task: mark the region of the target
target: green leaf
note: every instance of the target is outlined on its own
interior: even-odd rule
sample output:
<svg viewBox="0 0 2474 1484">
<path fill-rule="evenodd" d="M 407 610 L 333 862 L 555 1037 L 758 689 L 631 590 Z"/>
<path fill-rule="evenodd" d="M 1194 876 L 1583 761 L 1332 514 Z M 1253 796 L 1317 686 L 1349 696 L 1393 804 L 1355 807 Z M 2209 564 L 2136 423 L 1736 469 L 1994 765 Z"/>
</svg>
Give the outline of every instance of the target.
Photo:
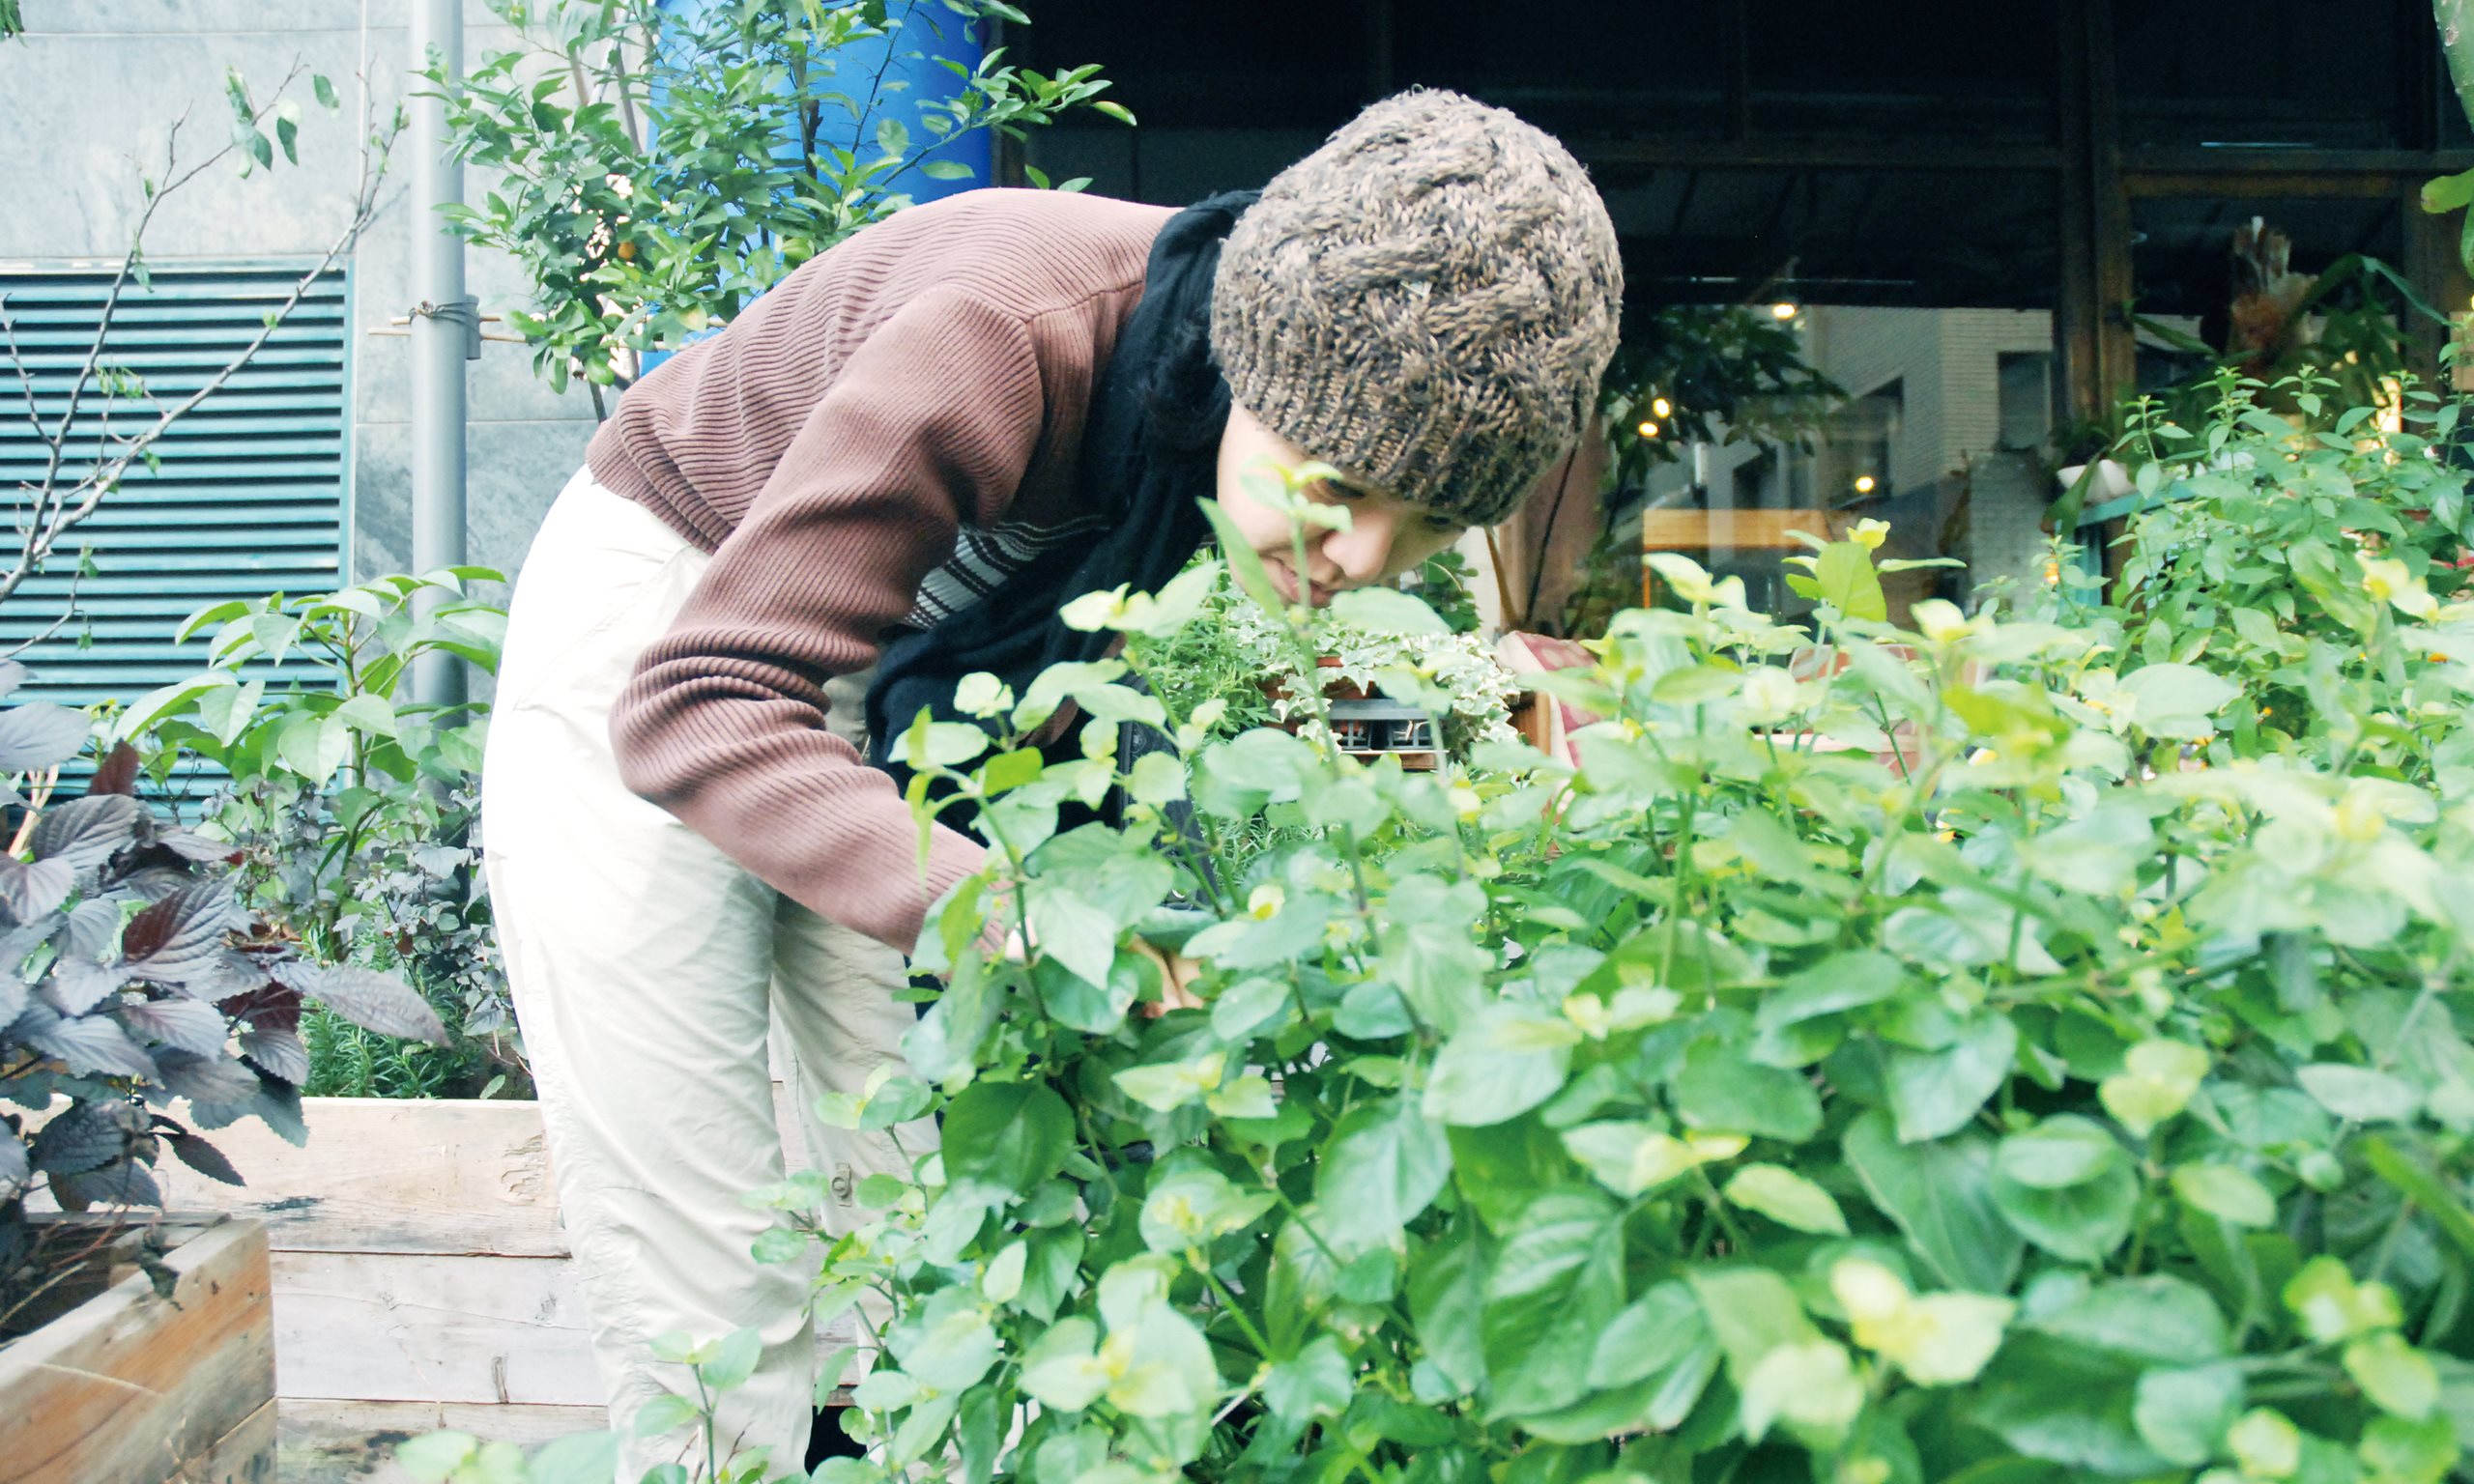
<svg viewBox="0 0 2474 1484">
<path fill-rule="evenodd" d="M 907 128 L 897 119 L 889 117 L 880 120 L 875 134 L 875 139 L 879 149 L 888 157 L 900 157 L 908 152 L 910 142 Z"/>
<path fill-rule="evenodd" d="M 1807 1019 L 1886 1000 L 1897 992 L 1904 974 L 1899 962 L 1886 955 L 1868 950 L 1835 955 L 1787 979 L 1777 990 L 1764 996 L 1755 1012 L 1755 1026 L 1762 1030 L 1772 1030 Z"/>
<path fill-rule="evenodd" d="M 1273 1365 L 1263 1379 L 1263 1396 L 1276 1417 L 1296 1428 L 1320 1418 L 1338 1415 L 1348 1408 L 1353 1392 L 1353 1370 L 1335 1338 L 1323 1334 L 1294 1357 Z"/>
<path fill-rule="evenodd" d="M 474 1436 L 456 1431 L 441 1430 L 410 1438 L 395 1445 L 394 1456 L 396 1465 L 417 1481 L 443 1481 L 447 1479 L 473 1456 L 477 1444 Z"/>
<path fill-rule="evenodd" d="M 1252 1225 L 1276 1201 L 1275 1191 L 1241 1189 L 1218 1171 L 1207 1166 L 1180 1165 L 1155 1177 L 1144 1195 L 1139 1221 L 1140 1234 L 1150 1250 L 1173 1255 L 1206 1247 L 1218 1238 Z"/>
<path fill-rule="evenodd" d="M 1677 1114 L 1691 1127 L 1798 1142 L 1810 1138 L 1820 1128 L 1822 1116 L 1819 1098 L 1809 1080 L 1798 1072 L 1748 1063 L 1741 1045 L 1705 1040 L 1692 1047 L 1671 1090 Z"/>
<path fill-rule="evenodd" d="M 2384 1480 L 2411 1480 L 2421 1484 L 2436 1484 L 2458 1462 L 2460 1455 L 2460 1434 L 2447 1411 L 2419 1423 L 2393 1416 L 2378 1416 L 2366 1428 L 2358 1451 L 2376 1478 Z"/>
<path fill-rule="evenodd" d="M 2356 1282 L 2341 1259 L 2323 1252 L 2303 1265 L 2285 1285 L 2280 1296 L 2287 1309 L 2300 1321 L 2303 1331 L 2316 1341 L 2324 1343 L 2402 1325 L 2402 1313 L 2396 1292 L 2383 1281 Z"/>
<path fill-rule="evenodd" d="M 1936 1277 L 1946 1286 L 1983 1293 L 2006 1293 L 2023 1253 L 2024 1241 L 1999 1213 L 1991 1194 L 1993 1147 L 1979 1136 L 1962 1135 L 1927 1144 L 1901 1145 L 1886 1111 L 1875 1110 L 1856 1120 L 1842 1140 L 1843 1153 L 1877 1206 L 1893 1219 Z"/>
<path fill-rule="evenodd" d="M 335 87 L 324 73 L 314 73 L 311 80 L 314 97 L 321 105 L 331 109 L 338 107 L 339 101 Z"/>
<path fill-rule="evenodd" d="M 2174 1169 L 2170 1177 L 2174 1192 L 2186 1205 L 2238 1227 L 2260 1228 L 2272 1225 L 2277 1217 L 2274 1198 L 2255 1177 L 2233 1166 L 2218 1164 L 2185 1164 Z"/>
<path fill-rule="evenodd" d="M 2020 1185 L 2037 1189 L 2062 1189 L 2095 1180 L 2125 1162 L 2121 1146 L 2101 1125 L 2075 1115 L 2061 1114 L 2049 1117 L 2033 1127 L 2001 1139 L 1996 1158 L 1999 1175 Z"/>
<path fill-rule="evenodd" d="M 946 1110 L 942 1131 L 943 1156 L 949 1178 L 984 1181 L 1020 1193 L 1061 1171 L 1072 1146 L 1073 1117 L 1063 1098 L 1043 1084 L 976 1081 L 956 1097 Z"/>
<path fill-rule="evenodd" d="M 2097 897 L 2116 895 L 2135 887 L 2138 869 L 2154 854 L 2154 834 L 2144 812 L 2129 805 L 2108 804 L 2036 836 L 2021 847 L 2021 861 L 2032 874 L 2070 891 Z"/>
<path fill-rule="evenodd" d="M 1648 1379 L 1685 1359 L 1695 1348 L 1711 1339 L 1698 1298 L 1685 1283 L 1672 1279 L 1655 1284 L 1613 1318 L 1597 1339 L 1592 1368 L 1600 1386 L 1617 1386 Z"/>
<path fill-rule="evenodd" d="M 1572 1048 L 1584 1035 L 1569 1019 L 1534 1005 L 1501 1001 L 1488 1006 L 1448 1042 L 1436 1058 L 1424 1094 L 1425 1116 L 1453 1126 L 1484 1126 L 1504 1122 L 1540 1104 L 1563 1087 Z"/>
<path fill-rule="evenodd" d="M 1314 1177 L 1317 1203 L 1328 1213 L 1325 1236 L 1338 1248 L 1347 1253 L 1395 1241 L 1408 1223 L 1427 1209 L 1451 1179 L 1452 1148 L 1441 1126 L 1424 1116 L 1414 1098 L 1402 1095 L 1357 1106 L 1338 1122 Z"/>
<path fill-rule="evenodd" d="M 1694 1132 L 1679 1138 L 1654 1123 L 1625 1120 L 1585 1124 L 1563 1131 L 1562 1140 L 1568 1154 L 1617 1194 L 1630 1198 L 1677 1179 L 1705 1163 L 1733 1158 L 1748 1142 L 1741 1134 Z"/>
<path fill-rule="evenodd" d="M 2138 1365 L 2195 1366 L 2226 1356 L 2230 1345 L 2225 1318 L 2205 1291 L 2171 1275 L 2152 1274 L 2099 1283 L 2049 1310 L 2040 1310 L 2024 1321 L 2039 1330 Z"/>
<path fill-rule="evenodd" d="M 1050 958 L 1094 986 L 1106 986 L 1117 956 L 1119 923 L 1074 886 L 1040 876 L 1027 884 L 1030 931 L 1040 956 Z"/>
<path fill-rule="evenodd" d="M 1239 587 L 1268 613 L 1277 615 L 1284 613 L 1285 603 L 1270 580 L 1259 556 L 1233 518 L 1216 498 L 1206 498 L 1199 502 L 1218 539 L 1221 554 Z"/>
<path fill-rule="evenodd" d="M 1885 1075 L 1900 1140 L 1908 1144 L 1934 1139 L 1962 1128 L 2009 1077 L 2018 1041 L 2016 1027 L 2006 1013 L 1987 1011 L 1961 1028 L 1957 1041 L 1943 1050 L 1926 1053 L 1894 1046 L 1885 1058 Z"/>
<path fill-rule="evenodd" d="M 2228 1363 L 2184 1369 L 2154 1368 L 2140 1375 L 2136 1387 L 2133 1419 L 2140 1438 L 2169 1462 L 2183 1468 L 2197 1468 L 2216 1456 L 2243 1400 L 2242 1372 Z"/>
<path fill-rule="evenodd" d="M 931 179 L 944 181 L 972 179 L 974 172 L 970 166 L 961 161 L 948 159 L 924 161 L 918 168 L 923 175 Z"/>
<path fill-rule="evenodd" d="M 2135 699 L 2134 721 L 2149 734 L 2169 738 L 2201 739 L 2214 732 L 2209 718 L 2240 695 L 2238 686 L 2209 671 L 2186 664 L 2171 663 L 2144 666 L 2123 677 L 2117 692 Z"/>
<path fill-rule="evenodd" d="M 1375 634 L 1395 636 L 1447 636 L 1452 630 L 1424 600 L 1395 588 L 1381 585 L 1345 590 L 1334 595 L 1327 612 L 1341 623 Z"/>
<path fill-rule="evenodd" d="M 1410 1314 L 1425 1356 L 1462 1395 L 1475 1391 L 1486 1375 L 1481 1313 L 1484 1299 L 1485 1255 L 1470 1224 L 1464 1221 L 1439 1241 L 1429 1241 L 1414 1252 L 1406 1288 Z"/>
<path fill-rule="evenodd" d="M 2421 1102 L 2412 1085 L 2391 1074 L 2367 1068 L 2344 1064 L 2315 1064 L 2297 1069 L 2295 1077 L 2314 1099 L 2339 1117 L 2365 1123 L 2403 1122 L 2411 1119 Z"/>
<path fill-rule="evenodd" d="M 1818 1184 L 1781 1166 L 1756 1163 L 1740 1167 L 1724 1186 L 1724 1195 L 1734 1204 L 1758 1213 L 1794 1229 L 1809 1233 L 1845 1236 L 1849 1228 L 1835 1200 Z"/>
<path fill-rule="evenodd" d="M 1609 1198 L 1591 1190 L 1550 1191 L 1535 1199 L 1506 1235 L 1487 1276 L 1481 1324 L 1487 1370 L 1494 1380 L 1492 1416 L 1510 1416 L 1551 1411 L 1576 1403 L 1596 1384 L 1590 1367 L 1598 1332 L 1625 1301 L 1623 1213 Z"/>
<path fill-rule="evenodd" d="M 672 1393 L 665 1393 L 649 1400 L 637 1410 L 632 1426 L 633 1435 L 640 1439 L 655 1438 L 683 1429 L 697 1422 L 702 1414 L 696 1404 L 687 1398 Z"/>
<path fill-rule="evenodd" d="M 751 1326 L 731 1332 L 715 1345 L 712 1358 L 698 1366 L 698 1374 L 713 1390 L 720 1392 L 735 1389 L 751 1377 L 762 1354 L 762 1344 L 761 1333 Z"/>
<path fill-rule="evenodd" d="M 2197 1091 L 2210 1065 L 2206 1052 L 2199 1047 L 2169 1040 L 2153 1039 L 2135 1045 L 2125 1054 L 2123 1070 L 2103 1079 L 2098 1090 L 2102 1104 L 2135 1136 L 2145 1136 L 2157 1126 L 2180 1114 Z"/>
<path fill-rule="evenodd" d="M 924 1313 L 925 1324 L 906 1343 L 901 1356 L 904 1372 L 943 1393 L 963 1390 L 976 1384 L 998 1359 L 1001 1344 L 986 1311 L 979 1306 L 976 1294 L 965 1288 L 945 1289 L 930 1301 Z M 941 1306 L 936 1300 L 951 1295 L 954 1300 Z"/>
<path fill-rule="evenodd" d="M 1062 1413 L 1078 1413 L 1089 1407 L 1108 1388 L 1111 1377 L 1094 1355 L 1099 1331 L 1091 1320 L 1077 1315 L 1055 1322 L 1023 1356 L 1021 1384 L 1023 1391 L 1046 1406 Z"/>
<path fill-rule="evenodd" d="M 1757 1442 L 1776 1419 L 1833 1438 L 1856 1419 L 1865 1401 L 1864 1386 L 1846 1349 L 1833 1341 L 1819 1338 L 1774 1348 L 1738 1383 L 1741 1395 L 1741 1420 L 1746 1438 Z"/>
<path fill-rule="evenodd" d="M 2003 1169 L 1996 1168 L 1990 1188 L 1994 1204 L 2010 1225 L 2034 1244 L 2067 1261 L 2093 1265 L 2106 1261 L 2129 1236 L 2139 1204 L 2141 1181 L 2127 1161 L 2115 1161 L 2091 1179 L 2061 1186 L 2034 1186 L 2012 1179 Z"/>
<path fill-rule="evenodd" d="M 618 1470 L 620 1439 L 615 1431 L 603 1430 L 563 1436 L 545 1444 L 530 1459 L 525 1475 L 526 1484 L 608 1484 Z"/>
<path fill-rule="evenodd" d="M 1814 578 L 1820 596 L 1849 618 L 1877 622 L 1887 622 L 1887 605 L 1868 549 L 1851 540 L 1827 543 L 1817 555 Z"/>
<path fill-rule="evenodd" d="M 2439 214 L 2461 210 L 2474 203 L 2474 169 L 2427 181 L 2421 188 L 2420 199 L 2422 210 L 2429 214 Z"/>
<path fill-rule="evenodd" d="M 1729 1372 L 1740 1388 L 1771 1350 L 1805 1343 L 1820 1337 L 1787 1281 L 1769 1270 L 1747 1267 L 1717 1267 L 1690 1269 L 1685 1275 L 1711 1330 L 1726 1356 Z"/>
<path fill-rule="evenodd" d="M 2350 1342 L 2342 1354 L 2343 1367 L 2362 1388 L 2365 1395 L 2383 1411 L 2412 1422 L 2429 1416 L 2440 1399 L 2439 1374 L 2430 1359 L 2393 1331 L 2385 1331 Z"/>
</svg>

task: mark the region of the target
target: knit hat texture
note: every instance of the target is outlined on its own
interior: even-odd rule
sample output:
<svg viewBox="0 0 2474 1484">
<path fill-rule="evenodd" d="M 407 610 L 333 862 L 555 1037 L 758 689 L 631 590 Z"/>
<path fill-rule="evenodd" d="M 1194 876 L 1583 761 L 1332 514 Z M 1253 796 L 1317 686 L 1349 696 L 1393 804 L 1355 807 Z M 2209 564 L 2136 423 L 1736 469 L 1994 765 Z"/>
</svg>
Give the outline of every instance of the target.
<svg viewBox="0 0 2474 1484">
<path fill-rule="evenodd" d="M 1372 105 L 1271 182 L 1231 231 L 1216 271 L 1211 344 L 1236 402 L 1280 436 L 1358 481 L 1477 526 L 1506 518 L 1544 471 L 1578 441 L 1616 341 L 1623 281 L 1614 228 L 1583 167 L 1553 138 L 1509 112 L 1446 90 L 1412 90 Z"/>
</svg>

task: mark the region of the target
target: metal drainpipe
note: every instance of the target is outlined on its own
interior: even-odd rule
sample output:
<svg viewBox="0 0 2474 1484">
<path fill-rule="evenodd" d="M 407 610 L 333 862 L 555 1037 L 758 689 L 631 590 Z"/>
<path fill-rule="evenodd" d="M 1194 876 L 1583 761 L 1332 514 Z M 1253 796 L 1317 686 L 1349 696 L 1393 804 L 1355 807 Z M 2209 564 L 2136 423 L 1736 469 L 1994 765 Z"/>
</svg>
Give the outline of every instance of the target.
<svg viewBox="0 0 2474 1484">
<path fill-rule="evenodd" d="M 464 246 L 438 213 L 441 206 L 461 201 L 462 170 L 449 157 L 444 107 L 436 99 L 411 99 L 410 113 L 412 274 L 411 496 L 413 571 L 420 574 L 466 563 L 467 433 L 467 362 L 478 357 L 477 301 L 465 294 Z M 414 68 L 425 67 L 434 52 L 449 77 L 461 75 L 462 0 L 410 0 L 409 31 Z M 449 653 L 430 652 L 417 658 L 412 674 L 413 699 L 425 704 L 459 705 L 467 699 L 464 663 Z M 434 611 L 448 595 L 433 589 L 415 595 L 416 613 Z"/>
</svg>

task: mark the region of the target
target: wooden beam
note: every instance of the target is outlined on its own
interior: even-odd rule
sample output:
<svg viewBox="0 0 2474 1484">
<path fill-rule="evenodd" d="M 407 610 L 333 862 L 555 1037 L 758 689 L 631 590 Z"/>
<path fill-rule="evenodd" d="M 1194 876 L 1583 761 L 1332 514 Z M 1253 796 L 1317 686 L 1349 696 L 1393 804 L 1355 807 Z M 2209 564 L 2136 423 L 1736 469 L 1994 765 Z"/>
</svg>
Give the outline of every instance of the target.
<svg viewBox="0 0 2474 1484">
<path fill-rule="evenodd" d="M 2150 146 L 2125 151 L 2121 164 L 2127 172 L 2184 173 L 2218 176 L 2364 174 L 2392 175 L 2401 173 L 2440 174 L 2474 168 L 2474 150 L 2402 150 L 2276 148 L 2208 148 Z"/>
<path fill-rule="evenodd" d="M 2153 171 L 2125 167 L 2122 178 L 2126 194 L 2133 199 L 2211 197 L 2235 199 L 2285 198 L 2374 200 L 2393 197 L 2402 179 L 2417 186 L 2437 168 L 2406 172 L 2377 171 L 2281 172 Z"/>
<path fill-rule="evenodd" d="M 1725 69 L 1723 113 L 1724 134 L 1727 140 L 1740 146 L 1752 133 L 1751 34 L 1748 0 L 1725 0 L 1722 15 L 1722 43 Z"/>
<path fill-rule="evenodd" d="M 1914 141 L 1810 140 L 1711 140 L 1617 138 L 1567 132 L 1563 140 L 1597 174 L 1615 176 L 1670 169 L 1822 170 L 2005 171 L 2060 169 L 2063 152 L 2051 146 L 1940 144 Z"/>
<path fill-rule="evenodd" d="M 2060 273 L 2055 314 L 2061 412 L 2070 420 L 2086 420 L 2101 416 L 2105 407 L 2097 347 L 2101 310 L 2096 282 L 2088 111 L 2089 88 L 2084 44 L 2088 0 L 2066 0 L 2056 8 L 2056 43 L 2058 58 L 2056 127 L 2065 159 L 2056 181 L 2056 208 Z"/>
<path fill-rule="evenodd" d="M 1394 0 L 1366 0 L 1366 82 L 1369 103 L 1388 97 L 1396 89 L 1395 39 L 1396 16 Z"/>
<path fill-rule="evenodd" d="M 2136 341 L 2125 311 L 2135 293 L 2131 214 L 2124 184 L 2112 4 L 2101 0 L 2086 6 L 2084 42 L 2086 52 L 2088 155 L 2097 307 L 2095 327 L 2099 391 L 2109 406 L 2136 386 Z"/>
</svg>

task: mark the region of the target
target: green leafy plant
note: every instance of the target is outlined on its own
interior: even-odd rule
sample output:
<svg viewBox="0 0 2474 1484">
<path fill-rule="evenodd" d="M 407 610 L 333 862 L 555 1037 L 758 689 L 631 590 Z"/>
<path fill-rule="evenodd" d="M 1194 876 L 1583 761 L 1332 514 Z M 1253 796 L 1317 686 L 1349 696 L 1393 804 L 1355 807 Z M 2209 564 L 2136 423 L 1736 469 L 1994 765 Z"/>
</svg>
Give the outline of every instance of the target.
<svg viewBox="0 0 2474 1484">
<path fill-rule="evenodd" d="M 1803 360 L 1801 341 L 1793 327 L 1763 308 L 1740 305 L 1674 304 L 1661 307 L 1629 333 L 1603 379 L 1597 409 L 1614 455 L 1617 486 L 1635 489 L 1652 466 L 1676 461 L 1691 442 L 1763 442 L 1802 447 L 1822 429 L 1829 410 L 1846 392 Z"/>
<path fill-rule="evenodd" d="M 1455 548 L 1439 553 L 1422 565 L 1407 584 L 1407 589 L 1432 610 L 1451 632 L 1457 635 L 1476 634 L 1482 626 L 1480 611 L 1470 586 L 1477 575 L 1469 560 Z"/>
<path fill-rule="evenodd" d="M 913 100 L 919 133 L 892 114 L 891 47 L 936 28 L 1029 19 L 1003 0 L 866 0 L 846 4 L 725 4 L 667 10 L 655 0 L 491 0 L 491 9 L 519 38 L 463 77 L 422 73 L 445 100 L 457 157 L 498 174 L 498 187 L 449 215 L 474 240 L 512 254 L 530 281 L 531 304 L 507 320 L 534 348 L 535 367 L 556 386 L 580 374 L 594 390 L 631 382 L 638 351 L 675 348 L 696 333 L 728 322 L 757 294 L 849 234 L 910 203 L 893 183 L 911 169 L 938 181 L 968 177 L 971 167 L 949 155 L 954 143 L 979 130 L 1015 138 L 1069 110 L 1087 107 L 1132 123 L 1091 65 L 1048 74 L 1011 65 L 993 48 L 975 67 L 944 60 L 955 80 L 949 98 Z"/>
<path fill-rule="evenodd" d="M 1464 752 L 1478 739 L 1508 739 L 1507 704 L 1520 687 L 1473 629 L 1459 631 L 1438 614 L 1410 633 L 1386 619 L 1370 626 L 1339 619 L 1319 627 L 1311 666 L 1303 663 L 1284 623 L 1236 587 L 1218 562 L 1202 562 L 1193 572 L 1205 572 L 1195 620 L 1169 630 L 1131 637 L 1145 681 L 1177 716 L 1200 721 L 1201 735 L 1225 737 L 1260 724 L 1314 725 L 1317 704 L 1305 694 L 1339 685 L 1422 701 L 1443 722 L 1446 747 Z M 1107 613 L 1119 599 L 1102 593 L 1067 610 L 1068 619 Z M 1457 581 L 1447 569 L 1440 582 Z"/>
<path fill-rule="evenodd" d="M 1915 604 L 1909 630 L 1865 617 L 1880 579 L 1862 540 L 1814 552 L 1815 620 L 1785 626 L 1680 556 L 1659 559 L 1682 607 L 1619 614 L 1590 669 L 1543 682 L 1596 715 L 1573 767 L 1506 744 L 1478 747 L 1441 777 L 1357 762 L 1277 728 L 1210 741 L 1118 661 L 1052 670 L 1019 697 L 978 676 L 961 698 L 982 726 L 917 724 L 903 749 L 992 843 L 991 861 L 935 913 L 920 957 L 947 978 L 895 1067 L 819 1111 L 869 1129 L 940 1114 L 943 1151 L 857 1188 L 876 1224 L 828 1236 L 816 1177 L 760 1195 L 786 1215 L 759 1254 L 814 1263 L 820 1314 L 883 1299 L 857 1397 L 871 1454 L 819 1471 L 827 1484 L 941 1476 L 1053 1481 L 1816 1479 L 2439 1481 L 2457 1470 L 2474 1421 L 2474 1213 L 2469 750 L 2468 525 L 2454 413 L 2415 401 L 2398 431 L 2306 440 L 2237 394 L 2196 436 L 2229 482 L 2135 522 L 2120 603 Z M 1230 569 L 1309 664 L 1330 620 L 1416 632 L 1436 622 L 1402 594 L 1361 599 L 1334 615 L 1283 608 L 1241 541 Z M 1203 584 L 1083 606 L 1079 620 L 1154 642 L 1201 614 Z M 1268 819 L 1283 834 L 1236 874 L 1200 871 L 1165 811 L 1186 801 L 1204 842 Z M 1086 758 L 1045 765 L 1025 740 L 1070 698 L 1091 720 Z M 1133 720 L 1179 733 L 1192 754 L 1117 772 L 1114 727 Z M 1166 1009 L 1155 962 L 1132 938 L 1194 961 L 1199 1008 Z M 1136 801 L 1121 824 L 1058 828 L 1058 806 L 1118 786 Z M 2245 602 L 2204 610 L 2205 577 L 2223 560 Z"/>
<path fill-rule="evenodd" d="M 162 792 L 189 786 L 200 763 L 219 786 L 196 804 L 197 827 L 235 845 L 245 897 L 326 964 L 355 963 L 402 973 L 443 1011 L 461 1038 L 453 1052 L 417 1051 L 361 1042 L 345 1026 L 312 1024 L 319 1042 L 339 1058 L 315 1078 L 322 1092 L 477 1092 L 502 1066 L 514 1070 L 513 1021 L 494 942 L 476 836 L 478 775 L 488 721 L 483 705 L 442 708 L 404 701 L 405 681 L 421 656 L 444 653 L 494 672 L 505 615 L 469 592 L 469 585 L 504 580 L 489 568 L 458 568 L 417 577 L 394 574 L 332 592 L 216 604 L 192 614 L 177 632 L 182 641 L 208 635 L 209 670 L 139 699 L 118 717 L 112 736 L 143 745 L 143 770 Z"/>
<path fill-rule="evenodd" d="M 39 1190 L 67 1211 L 160 1205 L 153 1168 L 165 1151 L 206 1177 L 238 1184 L 241 1175 L 202 1133 L 255 1115 L 295 1143 L 304 1138 L 298 1099 L 309 1067 L 296 1028 L 308 1004 L 388 1036 L 443 1042 L 444 1030 L 426 1003 L 399 980 L 363 969 L 325 967 L 300 956 L 296 944 L 236 898 L 227 845 L 168 825 L 126 791 L 129 769 L 106 770 L 97 790 L 74 800 L 56 795 L 59 766 L 84 749 L 91 724 L 85 714 L 43 702 L 0 709 L 0 771 L 9 776 L 13 836 L 0 859 L 0 1096 L 18 1111 L 0 1111 L 0 1339 L 48 1316 L 52 1298 L 75 1293 L 100 1229 L 34 1224 L 26 1201 Z M 22 683 L 22 668 L 0 664 L 0 696 Z"/>
</svg>

